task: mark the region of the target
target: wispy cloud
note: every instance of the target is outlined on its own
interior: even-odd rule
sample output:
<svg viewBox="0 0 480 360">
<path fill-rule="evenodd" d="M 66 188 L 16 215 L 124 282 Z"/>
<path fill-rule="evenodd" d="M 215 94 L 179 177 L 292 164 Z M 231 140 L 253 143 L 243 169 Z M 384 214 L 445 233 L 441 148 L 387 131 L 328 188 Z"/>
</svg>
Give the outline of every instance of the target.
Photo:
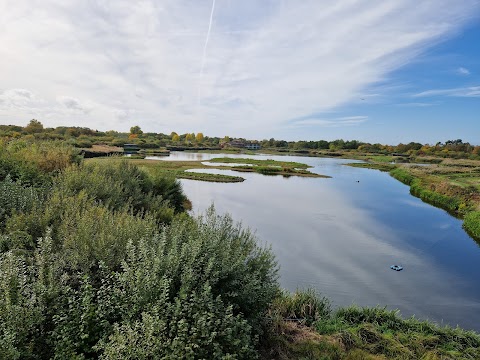
<svg viewBox="0 0 480 360">
<path fill-rule="evenodd" d="M 349 117 L 342 117 L 327 119 L 314 118 L 304 119 L 296 121 L 291 122 L 291 127 L 295 128 L 296 127 L 339 127 L 356 126 L 362 124 L 368 120 L 368 116 L 351 116 Z"/>
<path fill-rule="evenodd" d="M 403 107 L 428 107 L 433 106 L 438 104 L 436 103 L 418 102 L 410 102 L 406 103 L 402 103 L 396 105 L 398 106 Z"/>
<path fill-rule="evenodd" d="M 463 97 L 480 97 L 480 86 L 474 86 L 472 87 L 455 88 L 447 89 L 434 89 L 426 91 L 420 92 L 412 96 L 416 97 L 433 97 L 440 96 Z"/>
<path fill-rule="evenodd" d="M 347 0 L 219 1 L 213 5 L 211 1 L 173 0 L 132 2 L 127 0 L 105 2 L 44 0 L 36 5 L 26 0 L 5 0 L 0 3 L 0 28 L 7 31 L 0 31 L 0 72 L 2 80 L 0 102 L 0 122 L 25 123 L 34 115 L 48 126 L 71 123 L 107 130 L 113 128 L 125 131 L 134 123 L 149 131 L 198 131 L 221 136 L 227 133 L 253 137 L 266 136 L 290 119 L 297 119 L 308 114 L 328 111 L 358 99 L 392 71 L 408 63 L 428 47 L 456 32 L 480 7 L 477 0 L 462 0 L 451 7 L 451 0 L 405 0 L 400 2 L 376 0 Z M 39 95 L 33 100 L 7 89 L 23 89 Z M 332 119 L 319 119 L 320 126 L 333 126 Z M 200 96 L 198 74 L 202 74 Z"/>
<path fill-rule="evenodd" d="M 80 111 L 86 113 L 90 111 L 91 106 L 87 105 L 88 104 L 83 104 L 77 99 L 72 97 L 66 96 L 57 96 L 57 101 L 61 104 L 67 109 L 69 109 L 75 111 Z"/>
<path fill-rule="evenodd" d="M 470 70 L 467 70 L 469 69 L 462 67 L 460 67 L 456 69 L 456 73 L 463 76 L 466 76 L 471 74 Z"/>
</svg>

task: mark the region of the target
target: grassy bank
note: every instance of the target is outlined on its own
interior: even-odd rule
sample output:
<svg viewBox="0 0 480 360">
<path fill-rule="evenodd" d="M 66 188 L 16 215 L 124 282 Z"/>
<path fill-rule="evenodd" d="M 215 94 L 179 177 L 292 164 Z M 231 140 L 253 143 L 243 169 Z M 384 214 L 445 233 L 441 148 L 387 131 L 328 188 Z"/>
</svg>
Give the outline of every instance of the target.
<svg viewBox="0 0 480 360">
<path fill-rule="evenodd" d="M 463 330 L 459 328 L 441 327 L 427 321 L 421 321 L 414 318 L 404 319 L 395 311 L 391 311 L 384 308 L 363 308 L 352 306 L 331 311 L 328 300 L 317 295 L 311 290 L 277 297 L 269 313 L 272 325 L 271 335 L 263 352 L 263 359 L 373 359 L 476 359 L 480 358 L 480 335 L 474 332 Z"/>
<path fill-rule="evenodd" d="M 350 166 L 374 169 L 389 172 L 391 176 L 409 186 L 411 194 L 434 206 L 444 209 L 454 216 L 464 219 L 463 227 L 474 240 L 480 241 L 480 160 L 464 160 L 446 159 L 436 163 L 430 161 L 431 165 L 423 166 L 404 164 L 386 164 L 382 162 L 374 162 L 347 164 Z"/>
</svg>

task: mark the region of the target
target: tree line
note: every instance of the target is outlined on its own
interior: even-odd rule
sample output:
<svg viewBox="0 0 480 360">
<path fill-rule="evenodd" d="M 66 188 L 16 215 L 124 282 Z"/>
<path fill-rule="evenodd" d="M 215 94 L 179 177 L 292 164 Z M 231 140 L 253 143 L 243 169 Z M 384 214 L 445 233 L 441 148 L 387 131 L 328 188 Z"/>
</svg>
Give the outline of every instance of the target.
<svg viewBox="0 0 480 360">
<path fill-rule="evenodd" d="M 228 136 L 220 137 L 205 136 L 202 132 L 180 134 L 174 131 L 169 134 L 161 133 L 145 132 L 137 125 L 131 127 L 129 132 L 120 132 L 113 130 L 103 132 L 83 127 L 73 127 L 61 126 L 54 128 L 45 128 L 40 121 L 33 119 L 25 127 L 14 125 L 0 125 L 0 137 L 8 139 L 43 140 L 61 140 L 75 147 L 82 148 L 89 148 L 96 144 L 116 146 L 122 146 L 127 143 L 133 143 L 141 148 L 150 149 L 172 146 L 180 146 L 188 148 L 203 147 L 217 148 L 221 146 L 227 146 L 233 138 Z M 399 155 L 429 156 L 478 159 L 480 155 L 480 146 L 471 144 L 460 139 L 448 140 L 434 144 L 424 144 L 416 142 L 402 143 L 395 145 L 365 142 L 358 140 L 348 140 L 338 139 L 331 141 L 324 140 L 310 141 L 288 141 L 271 138 L 260 140 L 248 140 L 260 144 L 261 148 L 281 151 L 302 152 L 354 152 L 390 155 L 394 154 Z M 237 140 L 248 141 L 241 138 Z"/>
</svg>

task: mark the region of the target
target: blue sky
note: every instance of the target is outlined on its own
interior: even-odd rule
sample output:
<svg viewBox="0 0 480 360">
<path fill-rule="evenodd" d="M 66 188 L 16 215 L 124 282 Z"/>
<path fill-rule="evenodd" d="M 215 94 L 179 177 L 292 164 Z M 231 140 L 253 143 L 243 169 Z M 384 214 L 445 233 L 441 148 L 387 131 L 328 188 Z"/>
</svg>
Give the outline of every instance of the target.
<svg viewBox="0 0 480 360">
<path fill-rule="evenodd" d="M 26 124 L 34 117 L 49 127 L 64 125 L 84 126 L 100 130 L 128 131 L 131 126 L 140 125 L 144 131 L 163 132 L 200 132 L 213 136 L 239 136 L 253 139 L 274 138 L 287 140 L 350 139 L 393 144 L 414 141 L 429 143 L 461 138 L 474 144 L 480 144 L 480 4 L 477 0 L 405 0 L 399 1 L 369 0 L 244 0 L 118 0 L 112 1 L 0 0 L 0 124 Z"/>
</svg>

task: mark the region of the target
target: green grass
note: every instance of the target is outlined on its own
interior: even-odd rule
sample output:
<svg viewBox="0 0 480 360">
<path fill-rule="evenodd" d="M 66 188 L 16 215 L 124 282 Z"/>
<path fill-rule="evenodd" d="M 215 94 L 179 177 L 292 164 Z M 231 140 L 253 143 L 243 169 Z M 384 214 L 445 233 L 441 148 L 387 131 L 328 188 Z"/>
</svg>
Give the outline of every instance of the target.
<svg viewBox="0 0 480 360">
<path fill-rule="evenodd" d="M 365 168 L 378 170 L 386 172 L 388 172 L 396 168 L 396 165 L 392 164 L 380 163 L 350 163 L 344 165 L 360 168 Z"/>
<path fill-rule="evenodd" d="M 264 160 L 259 159 L 243 158 L 229 158 L 223 157 L 225 158 L 215 158 L 210 160 L 210 162 L 215 163 L 217 162 L 222 163 L 237 163 L 254 165 L 259 166 L 273 166 L 285 168 L 305 169 L 310 167 L 309 165 L 301 163 L 295 162 L 278 161 L 270 159 Z"/>
<path fill-rule="evenodd" d="M 398 312 L 379 307 L 372 308 L 353 306 L 338 309 L 332 313 L 328 300 L 309 290 L 307 291 L 298 291 L 293 294 L 283 293 L 275 300 L 269 313 L 273 320 L 272 332 L 269 344 L 270 356 L 263 356 L 264 359 L 384 359 L 403 359 L 407 360 L 426 359 L 480 359 L 480 335 L 472 331 L 466 331 L 460 328 L 442 327 L 428 321 L 423 321 L 413 318 L 403 319 Z"/>
<path fill-rule="evenodd" d="M 245 179 L 241 177 L 227 175 L 217 174 L 202 173 L 190 172 L 182 172 L 178 174 L 177 178 L 182 179 L 186 179 L 202 181 L 213 182 L 231 183 L 232 182 L 243 182 Z"/>
<path fill-rule="evenodd" d="M 465 216 L 463 226 L 468 233 L 473 237 L 478 240 L 480 240 L 480 211 L 474 211 L 469 213 Z"/>
</svg>

